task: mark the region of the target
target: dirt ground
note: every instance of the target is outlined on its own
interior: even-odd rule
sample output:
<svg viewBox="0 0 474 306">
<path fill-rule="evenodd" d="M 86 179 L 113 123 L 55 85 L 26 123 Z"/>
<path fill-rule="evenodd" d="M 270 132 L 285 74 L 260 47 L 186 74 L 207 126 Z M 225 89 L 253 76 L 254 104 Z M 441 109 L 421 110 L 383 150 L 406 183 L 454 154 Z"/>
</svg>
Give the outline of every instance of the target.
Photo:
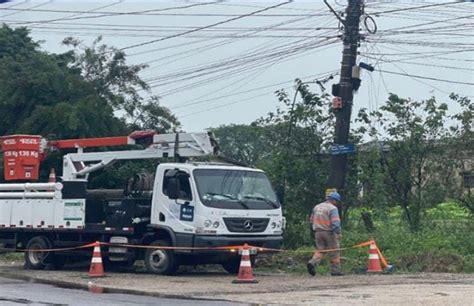
<svg viewBox="0 0 474 306">
<path fill-rule="evenodd" d="M 8 277 L 23 278 L 65 286 L 86 288 L 92 284 L 105 288 L 105 291 L 144 294 L 165 297 L 220 300 L 257 304 L 289 304 L 360 305 L 474 305 L 474 274 L 438 274 L 434 273 L 420 274 L 366 275 L 350 275 L 339 277 L 298 275 L 263 273 L 256 273 L 259 284 L 231 284 L 235 277 L 222 272 L 198 272 L 190 270 L 173 277 L 156 276 L 143 273 L 129 273 L 107 272 L 106 277 L 91 279 L 87 277 L 87 270 L 81 269 L 57 271 L 27 271 L 18 263 L 0 263 L 0 275 Z"/>
</svg>

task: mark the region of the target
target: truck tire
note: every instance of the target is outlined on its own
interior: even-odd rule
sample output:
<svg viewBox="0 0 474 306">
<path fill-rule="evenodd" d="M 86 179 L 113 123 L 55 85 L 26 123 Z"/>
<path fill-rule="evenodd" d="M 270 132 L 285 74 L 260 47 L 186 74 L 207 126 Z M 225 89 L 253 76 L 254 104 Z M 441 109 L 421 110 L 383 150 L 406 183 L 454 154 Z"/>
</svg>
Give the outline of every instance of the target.
<svg viewBox="0 0 474 306">
<path fill-rule="evenodd" d="M 171 275 L 175 274 L 179 266 L 179 264 L 176 256 L 172 250 L 154 249 L 147 249 L 145 253 L 145 257 L 144 259 L 146 268 L 149 273 L 157 274 L 162 275 Z M 170 244 L 167 240 L 156 240 L 149 245 L 152 246 L 169 246 Z"/>
<path fill-rule="evenodd" d="M 25 268 L 32 270 L 42 270 L 51 265 L 53 254 L 50 252 L 42 252 L 37 250 L 46 249 L 50 249 L 51 244 L 48 238 L 41 236 L 35 236 L 29 240 L 26 246 L 26 250 L 24 255 L 25 257 Z"/>
</svg>

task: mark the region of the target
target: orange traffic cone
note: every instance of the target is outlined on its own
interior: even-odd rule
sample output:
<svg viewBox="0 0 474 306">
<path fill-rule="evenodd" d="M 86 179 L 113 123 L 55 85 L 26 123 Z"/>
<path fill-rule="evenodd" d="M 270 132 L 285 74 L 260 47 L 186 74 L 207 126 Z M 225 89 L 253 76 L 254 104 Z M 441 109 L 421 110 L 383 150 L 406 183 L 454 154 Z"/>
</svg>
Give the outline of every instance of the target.
<svg viewBox="0 0 474 306">
<path fill-rule="evenodd" d="M 371 242 L 369 246 L 369 254 L 368 267 L 367 272 L 372 273 L 378 273 L 382 272 L 382 267 L 381 267 L 379 254 L 374 240 L 371 240 Z"/>
<path fill-rule="evenodd" d="M 255 279 L 254 279 L 250 258 L 250 253 L 249 248 L 247 243 L 245 243 L 242 249 L 242 253 L 240 266 L 238 275 L 236 280 L 235 280 L 231 283 L 257 283 L 259 282 Z"/>
<path fill-rule="evenodd" d="M 56 177 L 55 170 L 53 167 L 50 172 L 48 182 L 51 183 L 55 183 L 56 181 Z"/>
<path fill-rule="evenodd" d="M 105 276 L 104 270 L 103 268 L 101 252 L 100 247 L 100 242 L 96 241 L 93 252 L 90 269 L 88 275 L 90 277 L 101 277 Z"/>
</svg>

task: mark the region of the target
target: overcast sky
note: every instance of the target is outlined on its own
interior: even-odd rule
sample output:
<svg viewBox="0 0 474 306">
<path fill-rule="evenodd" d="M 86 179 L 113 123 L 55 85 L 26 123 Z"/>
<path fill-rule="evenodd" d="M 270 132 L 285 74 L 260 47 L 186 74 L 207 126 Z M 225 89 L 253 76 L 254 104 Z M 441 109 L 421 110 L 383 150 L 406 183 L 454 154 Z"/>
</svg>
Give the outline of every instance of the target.
<svg viewBox="0 0 474 306">
<path fill-rule="evenodd" d="M 50 52 L 64 52 L 61 42 L 64 37 L 74 36 L 89 44 L 100 34 L 106 44 L 125 49 L 131 63 L 149 63 L 149 68 L 143 71 L 142 77 L 150 82 L 153 93 L 161 96 L 161 104 L 170 108 L 178 117 L 185 131 L 196 131 L 225 124 L 249 123 L 275 109 L 278 103 L 274 91 L 286 87 L 292 96 L 294 92 L 292 80 L 296 78 L 311 81 L 339 71 L 342 47 L 338 20 L 321 1 L 298 1 L 204 29 L 200 28 L 283 3 L 276 1 L 177 1 L 173 2 L 155 1 L 33 1 L 15 1 L 0 5 L 0 20 L 12 26 L 26 25 L 32 28 L 32 34 L 35 39 L 44 41 L 41 47 Z M 474 3 L 462 3 L 438 6 L 422 7 L 433 4 L 445 4 L 450 1 L 391 1 L 367 1 L 368 29 L 374 31 L 372 20 L 377 24 L 377 32 L 371 35 L 362 24 L 362 32 L 367 38 L 361 45 L 359 60 L 372 64 L 380 71 L 362 73 L 362 85 L 354 100 L 355 111 L 362 106 L 371 110 L 380 106 L 390 92 L 415 99 L 422 99 L 436 96 L 439 100 L 448 102 L 447 95 L 451 92 L 473 96 L 474 49 L 473 27 Z M 346 1 L 329 1 L 337 11 L 342 11 Z M 112 14 L 117 12 L 128 13 L 147 10 L 152 12 L 136 14 Z M 415 78 L 390 72 L 437 79 Z M 311 90 L 321 92 L 320 86 L 313 84 Z M 334 80 L 325 85 L 329 91 L 333 81 L 337 81 L 339 77 L 335 76 Z"/>
</svg>

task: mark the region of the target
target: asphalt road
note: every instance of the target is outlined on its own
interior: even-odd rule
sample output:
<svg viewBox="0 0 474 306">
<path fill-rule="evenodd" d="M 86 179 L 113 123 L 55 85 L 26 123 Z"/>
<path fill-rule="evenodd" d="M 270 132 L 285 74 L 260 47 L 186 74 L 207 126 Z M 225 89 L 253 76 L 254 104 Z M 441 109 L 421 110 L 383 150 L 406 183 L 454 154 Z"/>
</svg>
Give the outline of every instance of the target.
<svg viewBox="0 0 474 306">
<path fill-rule="evenodd" d="M 191 305 L 195 306 L 214 305 L 245 305 L 241 304 L 217 301 L 189 300 L 161 298 L 126 294 L 100 294 L 94 293 L 84 290 L 60 288 L 51 285 L 41 284 L 19 280 L 0 277 L 0 305 L 56 305 L 114 305 Z M 186 290 L 185 286 L 176 290 Z"/>
</svg>

